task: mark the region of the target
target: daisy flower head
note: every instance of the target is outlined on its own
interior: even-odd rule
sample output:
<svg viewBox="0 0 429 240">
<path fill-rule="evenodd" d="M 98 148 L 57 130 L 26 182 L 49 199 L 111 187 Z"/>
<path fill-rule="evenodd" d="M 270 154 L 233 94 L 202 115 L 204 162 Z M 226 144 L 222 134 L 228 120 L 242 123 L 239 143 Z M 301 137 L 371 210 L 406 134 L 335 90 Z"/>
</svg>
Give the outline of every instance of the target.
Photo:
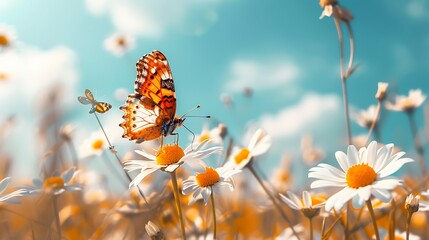
<svg viewBox="0 0 429 240">
<path fill-rule="evenodd" d="M 188 204 L 191 205 L 195 202 L 202 197 L 204 201 L 205 205 L 207 205 L 213 190 L 215 193 L 220 191 L 222 187 L 228 187 L 233 192 L 234 186 L 232 176 L 242 171 L 227 166 L 216 168 L 216 169 L 206 166 L 204 172 L 198 172 L 195 176 L 191 176 L 186 180 L 183 181 L 182 186 L 182 194 L 187 195 L 193 193 Z"/>
<path fill-rule="evenodd" d="M 337 19 L 344 22 L 350 22 L 353 18 L 352 14 L 346 9 L 338 5 L 338 1 L 336 0 L 320 0 L 319 4 L 323 9 L 323 11 L 320 17 L 320 19 L 324 18 L 325 16 L 330 17 L 333 15 Z"/>
<path fill-rule="evenodd" d="M 211 143 L 216 144 L 220 144 L 225 136 L 227 130 L 225 125 L 221 124 L 218 125 L 218 126 L 211 129 L 210 129 L 205 125 L 202 130 L 200 134 L 196 136 L 196 141 L 200 143 L 206 141 L 211 140 Z"/>
<path fill-rule="evenodd" d="M 136 177 L 131 182 L 129 186 L 131 188 L 136 186 L 148 175 L 158 170 L 169 172 L 173 172 L 181 165 L 186 162 L 191 165 L 194 164 L 201 164 L 201 160 L 213 154 L 222 152 L 223 148 L 221 147 L 213 147 L 205 149 L 203 148 L 207 145 L 208 141 L 204 141 L 206 142 L 191 144 L 184 150 L 177 144 L 164 146 L 154 155 L 136 149 L 136 153 L 142 156 L 143 160 L 129 160 L 124 162 L 125 168 L 128 172 L 139 171 Z"/>
<path fill-rule="evenodd" d="M 26 195 L 38 194 L 43 192 L 47 193 L 51 193 L 54 195 L 59 195 L 67 191 L 78 191 L 82 189 L 80 185 L 71 183 L 71 179 L 72 180 L 76 172 L 75 168 L 70 168 L 62 173 L 60 176 L 56 176 L 48 177 L 42 181 L 43 180 L 37 179 L 33 179 L 33 186 L 25 186 L 21 189 L 26 189 Z"/>
<path fill-rule="evenodd" d="M 391 175 L 400 169 L 405 163 L 414 162 L 409 158 L 401 158 L 406 153 L 400 152 L 392 155 L 394 144 L 388 144 L 382 147 L 377 150 L 377 141 L 372 141 L 367 148 L 363 147 L 357 150 L 355 146 L 350 145 L 347 150 L 347 154 L 341 151 L 336 151 L 335 156 L 337 161 L 340 166 L 340 170 L 330 165 L 322 163 L 310 169 L 307 177 L 318 179 L 311 183 L 311 188 L 333 187 L 344 188 L 331 196 L 326 202 L 325 207 L 326 211 L 330 211 L 334 208 L 338 211 L 351 199 L 355 208 L 361 208 L 365 202 L 373 196 L 383 202 L 387 202 L 391 199 L 392 195 L 390 191 L 396 187 L 402 185 L 402 181 Z"/>
<path fill-rule="evenodd" d="M 15 203 L 19 203 L 19 200 L 14 199 L 12 198 L 24 196 L 27 191 L 24 189 L 19 189 L 17 190 L 5 195 L 1 195 L 0 198 L 0 202 Z M 9 186 L 11 179 L 10 177 L 6 177 L 0 181 L 0 194 L 2 194 L 6 189 Z"/>
<path fill-rule="evenodd" d="M 109 145 L 105 137 L 102 132 L 103 131 L 98 131 L 94 132 L 80 144 L 79 149 L 79 154 L 80 158 L 87 158 L 95 156 L 100 156 L 106 148 L 107 150 L 109 146 Z"/>
<path fill-rule="evenodd" d="M 271 146 L 271 137 L 265 133 L 262 129 L 258 129 L 252 136 L 249 143 L 247 148 L 235 149 L 231 155 L 231 159 L 229 160 L 228 165 L 232 165 L 236 169 L 242 169 L 247 166 L 252 159 L 257 156 L 261 155 L 266 152 Z"/>
<path fill-rule="evenodd" d="M 119 57 L 123 56 L 125 54 L 135 48 L 135 38 L 131 36 L 125 34 L 115 33 L 108 37 L 104 42 L 104 46 L 106 50 Z"/>
<path fill-rule="evenodd" d="M 378 89 L 376 95 L 376 99 L 380 101 L 384 101 L 384 100 L 386 97 L 387 93 L 387 89 L 389 84 L 385 82 L 378 82 Z"/>
<path fill-rule="evenodd" d="M 376 115 L 376 107 L 375 105 L 371 105 L 367 110 L 362 110 L 352 115 L 353 118 L 359 126 L 366 128 L 370 128 L 374 119 L 374 118 Z"/>
<path fill-rule="evenodd" d="M 4 25 L 0 25 L 0 50 L 3 49 L 9 49 L 14 45 L 16 41 L 15 32 L 10 26 Z"/>
<path fill-rule="evenodd" d="M 308 191 L 303 191 L 302 194 L 302 200 L 298 198 L 295 194 L 289 191 L 287 193 L 288 197 L 284 196 L 285 195 L 280 194 L 281 200 L 293 209 L 301 211 L 305 216 L 310 218 L 316 216 L 320 212 L 320 208 L 324 207 L 325 202 L 324 202 L 326 199 L 320 196 L 314 196 L 312 197 Z"/>
<path fill-rule="evenodd" d="M 394 103 L 387 102 L 386 104 L 386 108 L 390 110 L 396 111 L 400 111 L 411 112 L 415 109 L 422 105 L 426 98 L 426 95 L 423 95 L 421 89 L 415 89 L 409 91 L 409 95 L 407 96 L 397 96 Z"/>
</svg>

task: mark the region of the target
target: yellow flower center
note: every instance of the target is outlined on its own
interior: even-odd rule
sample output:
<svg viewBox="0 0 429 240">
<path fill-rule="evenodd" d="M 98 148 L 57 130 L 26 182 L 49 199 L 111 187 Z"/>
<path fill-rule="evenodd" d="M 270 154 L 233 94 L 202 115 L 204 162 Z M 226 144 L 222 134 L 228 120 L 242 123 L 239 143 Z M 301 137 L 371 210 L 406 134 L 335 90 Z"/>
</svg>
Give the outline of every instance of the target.
<svg viewBox="0 0 429 240">
<path fill-rule="evenodd" d="M 92 143 L 92 148 L 95 150 L 99 150 L 103 148 L 104 143 L 102 139 L 95 139 Z"/>
<path fill-rule="evenodd" d="M 241 149 L 240 151 L 234 158 L 236 164 L 240 164 L 243 161 L 247 159 L 250 153 L 250 151 L 246 148 Z"/>
<path fill-rule="evenodd" d="M 180 146 L 176 145 L 167 145 L 163 147 L 162 147 L 158 153 L 156 157 L 156 163 L 160 165 L 169 165 L 175 163 L 176 163 L 185 155 L 183 150 Z"/>
<path fill-rule="evenodd" d="M 377 176 L 377 175 L 373 168 L 364 163 L 360 164 L 358 164 L 351 167 L 347 170 L 346 177 L 347 185 L 351 188 L 357 188 L 355 189 L 369 185 L 375 181 Z"/>
<path fill-rule="evenodd" d="M 200 143 L 210 139 L 210 134 L 206 132 L 207 133 L 203 133 L 203 134 L 199 136 L 198 141 L 199 143 L 200 141 Z"/>
<path fill-rule="evenodd" d="M 0 46 L 8 46 L 9 44 L 9 38 L 8 40 L 7 36 L 3 35 L 0 35 Z"/>
<path fill-rule="evenodd" d="M 64 188 L 64 181 L 61 177 L 57 176 L 56 177 L 52 177 L 45 179 L 43 185 L 44 189 L 50 189 L 54 190 L 61 189 L 63 186 Z"/>
<path fill-rule="evenodd" d="M 319 3 L 321 7 L 326 7 L 324 6 L 331 5 L 337 3 L 337 0 L 320 0 L 320 1 Z"/>
<path fill-rule="evenodd" d="M 406 111 L 409 111 L 414 109 L 415 107 L 415 101 L 413 99 L 407 98 L 405 99 L 400 103 L 400 107 Z"/>
<path fill-rule="evenodd" d="M 212 168 L 208 167 L 206 167 L 206 172 L 204 173 L 200 173 L 196 175 L 196 180 L 197 184 L 201 187 L 205 187 L 212 186 L 219 181 L 220 177 L 216 170 Z"/>
<path fill-rule="evenodd" d="M 123 38 L 118 38 L 117 40 L 116 38 L 116 43 L 120 46 L 124 46 L 125 44 L 125 39 Z"/>
<path fill-rule="evenodd" d="M 3 81 L 8 79 L 8 75 L 5 73 L 0 73 L 0 81 Z"/>
</svg>

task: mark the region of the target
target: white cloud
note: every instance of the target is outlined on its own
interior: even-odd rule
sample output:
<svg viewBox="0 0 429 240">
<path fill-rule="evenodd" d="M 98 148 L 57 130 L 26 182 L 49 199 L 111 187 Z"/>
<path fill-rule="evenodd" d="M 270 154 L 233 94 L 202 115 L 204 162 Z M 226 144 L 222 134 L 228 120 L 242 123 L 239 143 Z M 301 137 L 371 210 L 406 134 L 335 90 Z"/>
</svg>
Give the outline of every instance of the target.
<svg viewBox="0 0 429 240">
<path fill-rule="evenodd" d="M 320 95 L 311 93 L 304 96 L 298 104 L 283 109 L 276 114 L 267 114 L 262 116 L 259 121 L 259 125 L 274 137 L 281 138 L 285 138 L 298 137 L 307 131 L 318 129 L 327 129 L 323 124 L 329 125 L 333 122 L 337 113 L 340 112 L 341 104 L 339 97 L 336 95 Z"/>
<path fill-rule="evenodd" d="M 248 87 L 257 86 L 258 90 L 275 88 L 281 86 L 290 85 L 298 77 L 300 70 L 294 63 L 286 61 L 271 61 L 273 62 L 246 60 L 237 60 L 231 63 L 231 75 L 228 82 L 226 84 L 226 89 L 232 91 L 243 91 L 243 88 Z"/>
<path fill-rule="evenodd" d="M 43 149 L 36 149 L 40 146 L 36 139 L 40 115 L 39 109 L 35 108 L 42 98 L 46 100 L 48 96 L 46 96 L 47 90 L 54 86 L 62 91 L 58 94 L 61 98 L 59 102 L 61 107 L 65 109 L 72 104 L 76 104 L 76 93 L 75 89 L 78 77 L 75 61 L 75 55 L 73 51 L 65 47 L 56 47 L 46 51 L 31 47 L 20 45 L 18 49 L 11 49 L 0 54 L 0 73 L 5 76 L 0 82 L 0 109 L 2 109 L 0 116 L 0 121 L 11 115 L 16 116 L 16 123 L 11 129 L 11 134 L 6 144 L 8 152 L 15 158 L 15 167 L 19 169 L 16 173 L 21 177 L 34 174 L 34 170 L 38 168 L 28 164 L 37 164 L 37 161 Z M 45 105 L 43 110 L 47 109 Z"/>
<path fill-rule="evenodd" d="M 409 16 L 410 16 L 417 19 L 422 18 L 426 18 L 429 14 L 429 5 L 427 1 L 428 0 L 411 0 L 413 1 L 409 1 L 407 6 L 406 9 L 407 12 Z"/>
<path fill-rule="evenodd" d="M 150 37 L 162 37 L 166 32 L 173 31 L 180 31 L 191 34 L 198 35 L 202 34 L 217 21 L 216 7 L 220 2 L 215 0 L 187 0 L 179 1 L 159 0 L 155 1 L 143 0 L 86 0 L 86 6 L 91 13 L 98 15 L 107 14 L 110 18 L 117 31 L 137 36 Z"/>
</svg>

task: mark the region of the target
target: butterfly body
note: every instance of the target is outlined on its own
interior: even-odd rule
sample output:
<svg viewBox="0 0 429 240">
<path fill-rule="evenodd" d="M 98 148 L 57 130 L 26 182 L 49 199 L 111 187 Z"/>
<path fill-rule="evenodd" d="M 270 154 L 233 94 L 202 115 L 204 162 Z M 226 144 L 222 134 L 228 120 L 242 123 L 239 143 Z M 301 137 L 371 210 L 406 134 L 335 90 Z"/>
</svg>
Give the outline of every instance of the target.
<svg viewBox="0 0 429 240">
<path fill-rule="evenodd" d="M 160 51 L 155 50 L 149 54 L 144 55 L 136 64 L 137 72 L 137 78 L 134 85 L 135 93 L 128 96 L 126 104 L 119 108 L 124 111 L 123 119 L 125 120 L 120 125 L 124 130 L 123 137 L 128 138 L 137 142 L 141 142 L 155 139 L 161 136 L 165 137 L 174 134 L 174 130 L 181 125 L 185 119 L 175 116 L 176 112 L 176 96 L 173 78 L 167 59 Z"/>
<path fill-rule="evenodd" d="M 97 113 L 102 113 L 106 112 L 112 108 L 112 106 L 108 103 L 104 102 L 100 102 L 96 101 L 92 93 L 89 89 L 85 89 L 85 96 L 79 96 L 78 99 L 79 102 L 85 105 L 91 104 L 92 106 L 89 112 L 90 113 L 99 112 Z"/>
</svg>

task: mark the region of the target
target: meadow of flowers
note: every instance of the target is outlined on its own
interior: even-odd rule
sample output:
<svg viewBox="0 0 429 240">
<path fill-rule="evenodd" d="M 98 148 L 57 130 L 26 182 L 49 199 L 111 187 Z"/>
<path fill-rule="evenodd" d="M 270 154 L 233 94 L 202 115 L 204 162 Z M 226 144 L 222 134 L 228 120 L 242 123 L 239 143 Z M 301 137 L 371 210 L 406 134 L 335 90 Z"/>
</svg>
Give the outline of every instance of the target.
<svg viewBox="0 0 429 240">
<path fill-rule="evenodd" d="M 0 239 L 378 239 L 429 239 L 429 178 L 424 135 L 419 132 L 420 115 L 414 113 L 425 104 L 426 94 L 420 89 L 410 89 L 407 96 L 396 95 L 387 82 L 379 82 L 377 91 L 372 93 L 374 105 L 359 112 L 350 112 L 347 81 L 360 67 L 354 62 L 355 44 L 352 28 L 353 14 L 336 0 L 320 0 L 322 21 L 331 21 L 338 31 L 339 67 L 338 85 L 342 88 L 345 142 L 331 156 L 315 145 L 311 136 L 303 136 L 301 146 L 301 159 L 308 168 L 305 172 L 290 171 L 291 159 L 287 156 L 279 160 L 271 175 L 267 176 L 260 171 L 273 144 L 273 138 L 264 129 L 257 126 L 248 128 L 248 138 L 238 139 L 233 137 L 227 124 L 218 121 L 216 126 L 189 130 L 190 137 L 176 134 L 178 128 L 187 128 L 183 124 L 188 114 L 177 117 L 175 88 L 166 52 L 156 51 L 142 53 L 143 57 L 137 61 L 137 82 L 123 83 L 125 89 L 134 86 L 134 93 L 117 91 L 118 97 L 125 100 L 120 108 L 123 114 L 122 122 L 115 122 L 115 127 L 121 130 L 127 145 L 119 148 L 112 144 L 110 128 L 105 127 L 112 104 L 100 98 L 98 89 L 83 89 L 74 100 L 98 131 L 81 142 L 75 141 L 76 126 L 88 123 L 63 123 L 61 106 L 54 104 L 61 93 L 56 87 L 45 93 L 37 139 L 45 148 L 41 149 L 39 178 L 15 179 L 9 171 L 14 153 L 3 146 L 15 121 L 13 115 L 0 121 L 0 167 L 2 179 L 0 183 L 0 212 L 1 216 Z M 400 111 L 409 119 L 409 126 L 403 127 L 413 138 L 414 153 L 407 153 L 395 142 L 381 142 L 379 131 L 383 126 L 383 111 Z M 104 43 L 105 49 L 117 57 L 134 50 L 135 38 L 117 33 L 107 38 Z M 11 26 L 0 26 L 0 55 L 14 50 L 17 37 Z M 365 136 L 352 137 L 351 120 L 367 130 Z M 94 169 L 82 164 L 89 158 L 98 158 L 102 166 Z M 221 98 L 226 108 L 232 108 L 232 99 L 226 94 Z M 305 178 L 306 185 L 293 188 L 294 178 Z M 252 88 L 244 88 L 245 97 L 252 98 Z M 0 84 L 9 77 L 0 71 Z M 109 178 L 116 179 L 118 186 L 107 184 Z M 413 165 L 420 171 L 410 173 L 407 168 Z"/>
</svg>

